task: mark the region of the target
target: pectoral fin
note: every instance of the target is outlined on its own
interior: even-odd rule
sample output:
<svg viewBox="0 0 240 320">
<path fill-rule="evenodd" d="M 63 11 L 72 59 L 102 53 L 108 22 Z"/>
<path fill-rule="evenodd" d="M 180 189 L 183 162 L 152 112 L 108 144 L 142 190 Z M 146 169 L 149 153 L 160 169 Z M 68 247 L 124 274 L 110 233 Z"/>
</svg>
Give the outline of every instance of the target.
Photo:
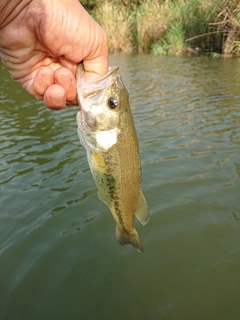
<svg viewBox="0 0 240 320">
<path fill-rule="evenodd" d="M 135 214 L 137 218 L 143 226 L 147 224 L 149 220 L 149 212 L 147 203 L 145 198 L 141 190 L 140 192 L 139 198 L 138 202 L 137 207 Z"/>
</svg>

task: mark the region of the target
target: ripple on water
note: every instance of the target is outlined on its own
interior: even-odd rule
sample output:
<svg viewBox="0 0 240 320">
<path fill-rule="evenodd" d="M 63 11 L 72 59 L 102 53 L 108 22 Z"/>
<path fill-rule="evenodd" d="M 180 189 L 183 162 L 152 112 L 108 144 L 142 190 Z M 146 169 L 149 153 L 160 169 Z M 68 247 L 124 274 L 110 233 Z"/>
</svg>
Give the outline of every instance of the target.
<svg viewBox="0 0 240 320">
<path fill-rule="evenodd" d="M 0 180 L 1 202 L 0 225 L 0 264 L 1 284 L 4 300 L 4 319 L 14 318 L 10 310 L 15 310 L 21 318 L 32 319 L 37 313 L 40 318 L 73 318 L 77 315 L 83 318 L 148 318 L 159 319 L 159 314 L 182 320 L 202 312 L 203 304 L 205 313 L 201 318 L 215 319 L 214 312 L 224 306 L 223 312 L 235 310 L 238 306 L 239 280 L 237 273 L 240 261 L 240 217 L 240 150 L 239 76 L 236 71 L 240 69 L 238 60 L 178 57 L 120 56 L 110 56 L 111 65 L 119 65 L 121 74 L 129 93 L 138 135 L 142 162 L 143 181 L 142 186 L 149 204 L 151 218 L 149 224 L 143 228 L 136 222 L 145 250 L 144 254 L 138 257 L 132 248 L 121 248 L 115 240 L 115 224 L 106 206 L 97 199 L 97 192 L 89 170 L 84 149 L 80 146 L 76 130 L 75 116 L 78 108 L 67 108 L 60 112 L 50 111 L 18 88 L 1 69 L 0 118 L 1 127 L 0 156 Z M 108 300 L 108 308 L 101 308 Z M 160 279 L 159 286 L 155 279 Z"/>
</svg>

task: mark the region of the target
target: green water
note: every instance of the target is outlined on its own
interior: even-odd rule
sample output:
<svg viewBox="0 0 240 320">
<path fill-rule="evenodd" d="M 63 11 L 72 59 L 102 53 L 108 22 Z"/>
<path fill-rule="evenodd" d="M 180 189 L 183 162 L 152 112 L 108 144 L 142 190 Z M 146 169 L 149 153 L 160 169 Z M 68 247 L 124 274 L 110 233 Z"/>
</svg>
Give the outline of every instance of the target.
<svg viewBox="0 0 240 320">
<path fill-rule="evenodd" d="M 115 223 L 108 209 L 97 197 L 97 192 L 88 167 L 84 149 L 80 145 L 76 130 L 75 116 L 79 108 L 69 108 L 56 112 L 49 110 L 22 90 L 17 84 L 13 83 L 4 68 L 0 65 L 0 260 L 0 320 L 73 320 L 77 319 L 202 320 L 240 319 L 240 59 L 213 59 L 206 57 L 193 57 L 111 56 L 111 65 L 119 65 L 121 74 L 129 93 L 140 144 L 143 178 L 142 188 L 149 204 L 151 219 L 144 228 L 136 220 L 136 226 L 144 246 L 144 254 L 139 254 L 131 246 L 121 247 L 115 239 Z"/>
</svg>

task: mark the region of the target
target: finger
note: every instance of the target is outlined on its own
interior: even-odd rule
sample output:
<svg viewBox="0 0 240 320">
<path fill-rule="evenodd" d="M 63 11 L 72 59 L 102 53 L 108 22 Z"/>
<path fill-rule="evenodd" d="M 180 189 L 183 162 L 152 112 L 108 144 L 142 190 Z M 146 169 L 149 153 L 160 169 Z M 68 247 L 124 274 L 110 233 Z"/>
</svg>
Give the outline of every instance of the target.
<svg viewBox="0 0 240 320">
<path fill-rule="evenodd" d="M 35 90 L 35 96 L 38 95 L 43 96 L 46 90 L 50 85 L 54 84 L 54 71 L 52 68 L 48 67 L 43 67 L 36 73 L 32 86 L 33 90 Z"/>
<path fill-rule="evenodd" d="M 101 32 L 101 39 L 102 39 L 101 43 L 96 50 L 90 55 L 86 57 L 88 58 L 83 59 L 83 64 L 85 72 L 84 71 L 83 77 L 86 82 L 92 82 L 96 80 L 98 78 L 104 75 L 108 72 L 108 39 L 106 34 L 104 30 L 100 28 Z"/>
<path fill-rule="evenodd" d="M 78 64 L 68 59 L 64 56 L 60 56 L 59 58 L 60 64 L 61 62 L 62 67 L 64 67 L 71 71 L 74 75 L 76 73 L 77 65 Z"/>
<path fill-rule="evenodd" d="M 99 78 L 100 77 L 104 75 L 108 72 L 108 56 L 106 53 L 106 55 L 90 60 L 83 60 L 83 64 L 85 72 L 84 71 L 83 77 L 86 82 L 93 82 Z"/>
<path fill-rule="evenodd" d="M 49 108 L 54 110 L 58 110 L 63 109 L 66 105 L 66 93 L 65 89 L 61 86 L 57 84 L 53 84 L 47 88 L 45 92 L 43 101 L 45 105 Z"/>
<path fill-rule="evenodd" d="M 55 83 L 58 84 L 64 88 L 66 93 L 66 100 L 71 101 L 75 100 L 77 95 L 76 85 L 76 81 L 75 77 L 71 71 L 68 69 L 63 67 L 58 69 L 55 72 Z"/>
</svg>

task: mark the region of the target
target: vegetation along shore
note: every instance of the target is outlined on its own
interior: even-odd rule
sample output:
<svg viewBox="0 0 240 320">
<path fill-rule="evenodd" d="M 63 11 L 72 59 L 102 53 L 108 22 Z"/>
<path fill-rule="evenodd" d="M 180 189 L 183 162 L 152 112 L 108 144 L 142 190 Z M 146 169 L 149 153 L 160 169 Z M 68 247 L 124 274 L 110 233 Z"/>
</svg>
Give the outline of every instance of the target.
<svg viewBox="0 0 240 320">
<path fill-rule="evenodd" d="M 154 54 L 169 54 L 207 52 L 212 52 L 217 54 L 232 55 L 240 55 L 240 2 L 236 0 L 134 0 L 85 0 L 81 2 L 88 11 L 99 23 L 108 32 L 110 52 L 122 52 L 126 53 L 135 52 L 150 52 Z"/>
</svg>

